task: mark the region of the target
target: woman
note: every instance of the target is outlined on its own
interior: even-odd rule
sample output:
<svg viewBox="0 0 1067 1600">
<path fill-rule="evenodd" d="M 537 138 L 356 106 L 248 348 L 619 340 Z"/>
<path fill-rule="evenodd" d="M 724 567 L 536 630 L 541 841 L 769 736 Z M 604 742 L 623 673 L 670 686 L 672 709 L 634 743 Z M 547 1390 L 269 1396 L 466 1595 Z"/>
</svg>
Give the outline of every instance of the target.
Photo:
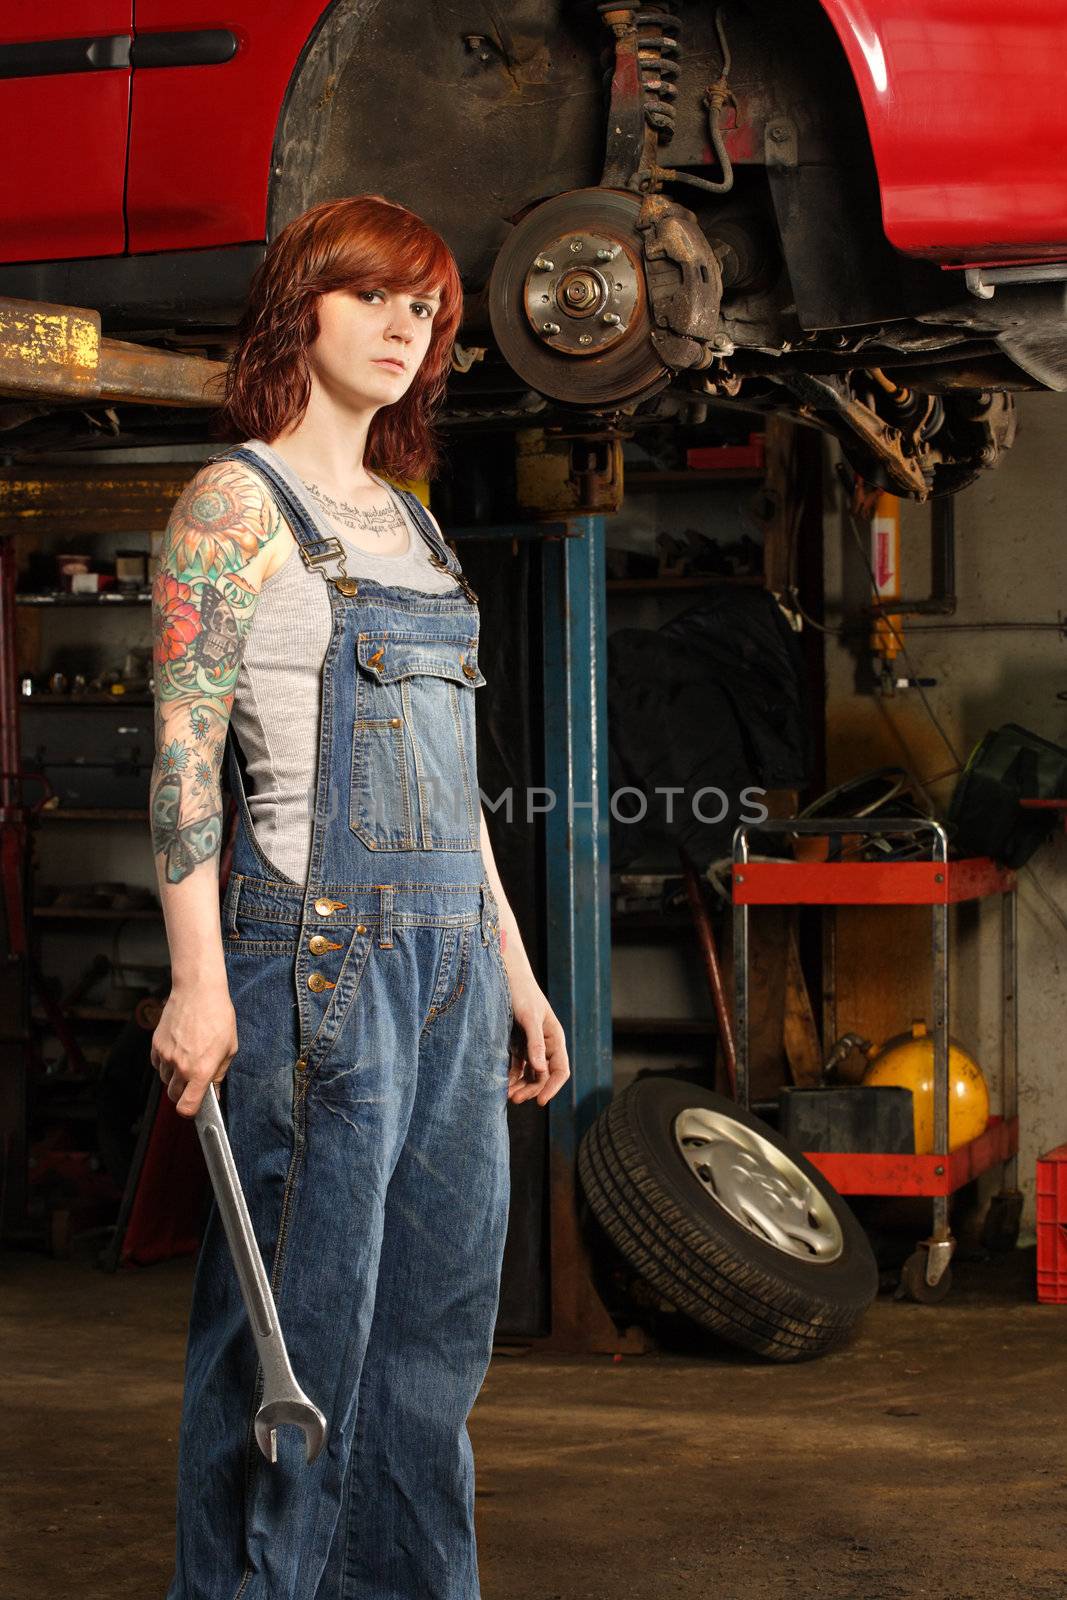
<svg viewBox="0 0 1067 1600">
<path fill-rule="evenodd" d="M 153 1039 L 153 1061 L 181 1115 L 193 1116 L 210 1084 L 223 1082 L 228 1130 L 298 1382 L 328 1418 L 328 1444 L 310 1467 L 297 1429 L 279 1429 L 277 1464 L 267 1464 L 250 1437 L 260 1375 L 216 1209 L 207 1225 L 193 1291 L 179 1465 L 177 1562 L 170 1600 L 477 1600 L 472 1461 L 466 1422 L 490 1358 L 508 1201 L 507 1101 L 546 1104 L 569 1076 L 563 1030 L 536 981 L 495 867 L 476 784 L 474 691 L 480 683 L 477 600 L 439 529 L 414 496 L 381 480 L 427 475 L 436 459 L 429 424 L 444 387 L 462 307 L 461 281 L 447 245 L 413 213 L 374 195 L 317 205 L 277 236 L 257 273 L 228 376 L 224 422 L 244 446 L 209 461 L 185 491 L 169 522 L 155 584 L 157 739 L 151 818 L 172 963 L 172 990 Z M 219 915 L 220 765 L 226 743 L 239 814 L 230 875 Z"/>
</svg>

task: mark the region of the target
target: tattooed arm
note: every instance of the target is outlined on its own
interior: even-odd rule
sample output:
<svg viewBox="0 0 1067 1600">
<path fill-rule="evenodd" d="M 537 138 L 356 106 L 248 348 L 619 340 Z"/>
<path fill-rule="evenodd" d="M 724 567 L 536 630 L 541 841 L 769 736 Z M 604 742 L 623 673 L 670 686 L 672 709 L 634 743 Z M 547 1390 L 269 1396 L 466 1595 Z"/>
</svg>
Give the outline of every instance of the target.
<svg viewBox="0 0 1067 1600">
<path fill-rule="evenodd" d="M 189 484 L 171 513 L 153 583 L 156 749 L 150 792 L 151 827 L 171 960 L 172 990 L 153 1038 L 152 1059 L 180 1113 L 194 1116 L 210 1082 L 221 1080 L 237 1047 L 235 1019 L 228 991 L 221 939 L 218 874 L 222 827 L 221 764 L 242 650 L 281 522 L 260 480 L 236 461 L 206 464 Z"/>
</svg>

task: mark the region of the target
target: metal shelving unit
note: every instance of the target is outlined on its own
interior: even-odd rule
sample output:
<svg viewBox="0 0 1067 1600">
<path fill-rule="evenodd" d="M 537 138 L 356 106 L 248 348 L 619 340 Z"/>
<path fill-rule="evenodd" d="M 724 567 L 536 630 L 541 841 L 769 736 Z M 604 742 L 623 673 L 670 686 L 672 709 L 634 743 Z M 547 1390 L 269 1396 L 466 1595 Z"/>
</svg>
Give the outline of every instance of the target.
<svg viewBox="0 0 1067 1600">
<path fill-rule="evenodd" d="M 934 1053 L 934 1154 L 804 1152 L 840 1193 L 885 1196 L 922 1196 L 932 1200 L 932 1233 L 919 1247 L 927 1251 L 923 1278 L 928 1298 L 934 1299 L 955 1248 L 949 1225 L 949 1196 L 978 1175 L 1004 1162 L 1006 1188 L 1014 1188 L 1018 1139 L 1016 874 L 985 857 L 949 861 L 946 830 L 930 818 L 773 819 L 737 828 L 734 838 L 733 883 L 734 923 L 734 1006 L 737 1059 L 737 1099 L 747 1107 L 749 1098 L 749 921 L 751 908 L 760 905 L 928 905 L 931 913 L 932 1025 Z M 949 904 L 1000 897 L 1002 938 L 1001 989 L 1002 1045 L 1001 1112 L 978 1138 L 949 1151 Z M 930 860 L 753 862 L 749 858 L 752 834 L 842 837 L 848 835 L 915 837 L 930 834 Z"/>
</svg>

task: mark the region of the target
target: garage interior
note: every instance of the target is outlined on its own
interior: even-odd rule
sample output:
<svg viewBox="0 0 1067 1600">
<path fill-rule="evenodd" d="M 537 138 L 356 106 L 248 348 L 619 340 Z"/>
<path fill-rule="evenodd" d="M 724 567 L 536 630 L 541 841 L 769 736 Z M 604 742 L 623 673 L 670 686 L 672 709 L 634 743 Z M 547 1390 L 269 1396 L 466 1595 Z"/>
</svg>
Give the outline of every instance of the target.
<svg viewBox="0 0 1067 1600">
<path fill-rule="evenodd" d="M 415 488 L 459 556 L 481 606 L 478 770 L 497 862 L 537 974 L 566 1030 L 572 1078 L 548 1107 L 509 1106 L 512 1204 L 493 1363 L 471 1420 L 484 1600 L 656 1600 L 705 1587 L 724 1600 L 1058 1599 L 1067 1593 L 1067 1111 L 1061 1067 L 1067 892 L 1067 618 L 1056 600 L 1067 399 L 1049 322 L 1067 267 L 1015 267 L 1009 246 L 950 293 L 931 264 L 891 248 L 873 205 L 867 145 L 838 171 L 825 156 L 833 120 L 794 123 L 745 85 L 755 57 L 744 25 L 725 40 L 722 10 L 685 18 L 706 98 L 648 86 L 649 17 L 609 7 L 615 54 L 602 88 L 614 114 L 603 165 L 588 155 L 588 67 L 556 12 L 535 53 L 484 19 L 460 36 L 466 88 L 488 98 L 504 69 L 516 75 L 508 119 L 547 81 L 576 103 L 533 182 L 529 141 L 496 134 L 509 222 L 473 211 L 462 263 L 469 300 L 442 416 L 443 470 Z M 28 256 L 0 268 L 0 927 L 0 1335 L 6 1355 L 7 1445 L 0 1453 L 0 1592 L 17 1600 L 162 1596 L 170 1572 L 178 1424 L 191 1277 L 213 1190 L 194 1125 L 176 1116 L 149 1061 L 170 972 L 147 810 L 154 753 L 151 583 L 173 502 L 218 444 L 213 407 L 242 293 L 262 249 L 240 236 L 207 317 L 196 266 L 125 253 L 138 272 L 113 280 Z M 316 148 L 300 132 L 339 50 L 344 5 L 331 11 L 278 127 L 293 158 L 272 197 L 267 235 L 321 194 L 345 191 L 344 151 L 369 134 L 377 107 L 354 86 Z M 841 192 L 856 226 L 809 256 L 800 219 Z M 374 181 L 450 229 L 404 168 L 401 141 Z M 783 377 L 767 351 L 780 314 L 795 317 L 812 349 Z M 745 231 L 764 180 L 789 274 L 768 268 L 764 235 Z M 711 250 L 714 157 L 741 190 Z M 406 138 L 424 137 L 437 92 L 430 72 L 413 86 Z M 888 303 L 901 343 L 826 331 L 873 326 Z M 390 61 L 401 46 L 378 17 L 362 43 Z M 679 29 L 671 7 L 656 16 L 660 70 Z M 829 86 L 857 117 L 838 52 Z M 974 309 L 974 342 L 962 343 L 959 305 Z M 462 137 L 458 95 L 444 132 Z M 818 59 L 818 26 L 796 61 Z M 744 131 L 758 101 L 764 140 Z"/>
</svg>

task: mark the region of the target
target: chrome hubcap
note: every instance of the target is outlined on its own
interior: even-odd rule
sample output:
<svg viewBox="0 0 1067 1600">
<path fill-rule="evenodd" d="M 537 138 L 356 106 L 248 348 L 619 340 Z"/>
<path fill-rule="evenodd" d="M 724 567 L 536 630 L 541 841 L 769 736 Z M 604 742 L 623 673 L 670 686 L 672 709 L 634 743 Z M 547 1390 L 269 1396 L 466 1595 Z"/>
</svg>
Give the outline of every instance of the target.
<svg viewBox="0 0 1067 1600">
<path fill-rule="evenodd" d="M 694 1106 L 680 1112 L 673 1123 L 674 1140 L 685 1162 L 706 1192 L 732 1217 L 759 1238 L 790 1255 L 805 1260 L 824 1263 L 838 1259 L 844 1247 L 841 1227 L 829 1204 L 790 1157 L 753 1130 L 716 1111 Z"/>
</svg>

